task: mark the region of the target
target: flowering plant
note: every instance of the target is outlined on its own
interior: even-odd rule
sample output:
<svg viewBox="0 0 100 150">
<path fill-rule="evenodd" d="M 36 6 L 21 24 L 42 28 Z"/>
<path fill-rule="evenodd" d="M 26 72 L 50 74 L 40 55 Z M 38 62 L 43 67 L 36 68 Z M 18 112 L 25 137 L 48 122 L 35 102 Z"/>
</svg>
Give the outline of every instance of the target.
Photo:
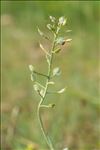
<svg viewBox="0 0 100 150">
<path fill-rule="evenodd" d="M 46 99 L 47 94 L 50 93 L 52 94 L 52 92 L 49 92 L 49 85 L 52 84 L 50 85 L 56 84 L 53 81 L 53 77 L 55 76 L 59 76 L 61 73 L 60 67 L 52 68 L 52 66 L 54 59 L 53 59 L 56 54 L 61 52 L 63 45 L 71 41 L 71 39 L 66 39 L 65 37 L 61 37 L 60 34 L 59 34 L 62 28 L 62 27 L 66 25 L 67 19 L 65 17 L 61 17 L 58 19 L 57 19 L 54 17 L 51 16 L 49 17 L 51 22 L 50 24 L 47 24 L 47 28 L 53 33 L 53 37 L 52 46 L 50 50 L 51 51 L 46 50 L 40 42 L 40 47 L 41 49 L 45 54 L 48 65 L 48 71 L 46 75 L 41 73 L 37 72 L 33 66 L 34 65 L 29 65 L 29 68 L 31 72 L 31 79 L 33 83 L 34 81 L 34 86 L 33 84 L 34 89 L 40 97 L 40 99 L 37 110 L 37 115 L 38 119 L 41 129 L 42 132 L 46 142 L 50 150 L 54 150 L 55 149 L 53 145 L 49 136 L 48 135 L 46 130 L 45 130 L 43 122 L 41 116 L 41 108 L 54 108 L 55 106 L 55 104 L 51 104 L 45 105 L 44 103 Z M 46 78 L 46 80 L 45 85 L 43 85 L 36 80 L 36 76 L 41 76 L 45 78 Z M 51 39 L 47 36 L 38 28 L 38 31 L 40 35 L 41 36 L 47 40 L 49 40 Z M 56 93 L 60 94 L 64 92 L 66 89 L 65 87 L 55 92 Z M 65 148 L 66 150 L 68 149 L 66 148 Z"/>
</svg>

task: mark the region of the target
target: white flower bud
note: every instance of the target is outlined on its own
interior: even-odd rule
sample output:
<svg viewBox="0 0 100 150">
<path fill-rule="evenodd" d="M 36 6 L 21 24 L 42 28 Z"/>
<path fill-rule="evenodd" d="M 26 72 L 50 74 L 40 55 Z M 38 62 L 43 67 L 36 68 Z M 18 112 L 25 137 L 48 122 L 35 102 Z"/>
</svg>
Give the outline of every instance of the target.
<svg viewBox="0 0 100 150">
<path fill-rule="evenodd" d="M 60 16 L 58 25 L 60 25 L 64 26 L 66 23 L 67 19 L 65 17 L 61 17 Z"/>
</svg>

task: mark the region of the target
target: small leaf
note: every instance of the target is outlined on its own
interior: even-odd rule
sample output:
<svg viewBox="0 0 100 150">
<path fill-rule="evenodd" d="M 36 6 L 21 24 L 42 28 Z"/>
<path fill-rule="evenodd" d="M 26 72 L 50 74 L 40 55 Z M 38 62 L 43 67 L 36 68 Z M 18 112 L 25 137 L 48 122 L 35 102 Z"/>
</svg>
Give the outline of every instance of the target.
<svg viewBox="0 0 100 150">
<path fill-rule="evenodd" d="M 61 68 L 57 67 L 53 69 L 53 76 L 59 76 L 61 73 L 60 69 Z"/>
<path fill-rule="evenodd" d="M 40 44 L 40 48 L 48 55 L 50 55 L 45 49 L 41 43 Z"/>
<path fill-rule="evenodd" d="M 66 88 L 62 88 L 64 89 L 59 90 L 57 93 L 61 94 L 61 93 L 65 92 Z"/>
<path fill-rule="evenodd" d="M 45 34 L 38 28 L 38 33 L 42 36 Z"/>
<path fill-rule="evenodd" d="M 38 27 L 38 33 L 44 38 L 48 40 L 49 40 L 49 36 L 48 38 Z"/>
<path fill-rule="evenodd" d="M 29 65 L 29 69 L 32 73 L 34 70 L 34 69 L 33 65 Z"/>
</svg>

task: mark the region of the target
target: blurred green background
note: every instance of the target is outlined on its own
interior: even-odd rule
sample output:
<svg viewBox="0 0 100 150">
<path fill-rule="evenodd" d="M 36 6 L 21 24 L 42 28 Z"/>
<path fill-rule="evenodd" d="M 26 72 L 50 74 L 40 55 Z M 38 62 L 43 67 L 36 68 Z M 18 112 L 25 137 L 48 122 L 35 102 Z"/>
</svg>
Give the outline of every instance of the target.
<svg viewBox="0 0 100 150">
<path fill-rule="evenodd" d="M 46 110 L 42 111 L 42 116 L 46 127 L 57 150 L 60 150 L 67 146 L 71 150 L 100 150 L 100 144 L 99 127 L 100 123 L 99 116 L 100 112 L 99 89 L 99 28 L 99 16 L 100 2 L 92 1 L 83 1 L 85 2 L 77 1 L 1 1 L 1 29 L 2 67 L 2 127 L 2 150 L 29 150 L 32 144 L 34 150 L 46 150 L 47 148 L 39 127 L 36 115 L 36 111 L 39 97 L 34 92 L 32 83 L 30 80 L 30 72 L 28 68 L 28 64 L 33 64 L 37 70 L 45 73 L 47 66 L 44 55 L 41 51 L 38 44 L 40 41 L 46 46 L 51 45 L 46 41 L 41 39 L 37 32 L 37 26 L 46 33 L 49 34 L 48 30 L 46 29 L 46 25 L 49 21 L 49 14 L 56 17 L 65 16 L 68 18 L 66 29 L 70 29 L 73 31 L 67 35 L 67 36 L 73 39 L 69 47 L 65 47 L 63 51 L 55 57 L 54 67 L 59 66 L 62 68 L 62 72 L 61 76 L 55 79 L 56 83 L 55 89 L 65 86 L 68 87 L 66 92 L 61 95 L 53 95 L 48 97 L 47 103 L 55 103 L 56 107 L 52 110 Z M 43 82 L 41 78 L 41 82 Z"/>
</svg>

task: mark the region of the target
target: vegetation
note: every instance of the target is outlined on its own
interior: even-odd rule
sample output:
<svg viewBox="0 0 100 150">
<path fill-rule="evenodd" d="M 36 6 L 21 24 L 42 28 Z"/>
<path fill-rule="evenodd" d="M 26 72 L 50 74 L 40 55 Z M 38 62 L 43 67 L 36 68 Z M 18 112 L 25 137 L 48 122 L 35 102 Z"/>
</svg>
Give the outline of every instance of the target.
<svg viewBox="0 0 100 150">
<path fill-rule="evenodd" d="M 1 24 L 2 32 L 1 30 L 2 40 L 1 38 L 2 46 L 2 95 L 2 146 L 1 150 L 25 150 L 34 149 L 47 150 L 47 145 L 43 139 L 39 129 L 36 113 L 36 109 L 38 104 L 38 95 L 35 94 L 30 81 L 28 65 L 33 64 L 37 72 L 42 72 L 46 73 L 47 64 L 44 60 L 45 56 L 40 50 L 39 43 L 45 44 L 45 49 L 50 49 L 51 45 L 48 40 L 42 41 L 40 37 L 37 33 L 37 26 L 45 32 L 47 36 L 51 35 L 45 27 L 44 25 L 47 24 L 48 16 L 52 15 L 58 18 L 61 16 L 67 16 L 67 26 L 63 27 L 62 33 L 66 34 L 68 38 L 72 37 L 73 41 L 71 44 L 65 44 L 61 52 L 57 54 L 57 57 L 54 57 L 55 61 L 52 67 L 54 68 L 57 66 L 62 69 L 62 74 L 53 80 L 56 84 L 52 85 L 52 90 L 59 89 L 64 85 L 67 85 L 67 89 L 61 96 L 57 94 L 50 95 L 49 93 L 47 101 L 44 102 L 48 105 L 52 99 L 57 109 L 49 109 L 47 112 L 43 109 L 41 110 L 42 116 L 46 131 L 48 131 L 51 138 L 57 150 L 62 149 L 67 146 L 69 150 L 89 150 L 100 149 L 99 124 L 100 123 L 99 116 L 100 111 L 99 98 L 99 34 L 99 2 L 93 1 L 76 2 L 54 1 L 2 1 L 1 18 Z M 43 84 L 46 80 L 42 77 L 38 75 L 37 80 Z M 66 28 L 73 31 L 69 33 L 65 32 Z"/>
</svg>

